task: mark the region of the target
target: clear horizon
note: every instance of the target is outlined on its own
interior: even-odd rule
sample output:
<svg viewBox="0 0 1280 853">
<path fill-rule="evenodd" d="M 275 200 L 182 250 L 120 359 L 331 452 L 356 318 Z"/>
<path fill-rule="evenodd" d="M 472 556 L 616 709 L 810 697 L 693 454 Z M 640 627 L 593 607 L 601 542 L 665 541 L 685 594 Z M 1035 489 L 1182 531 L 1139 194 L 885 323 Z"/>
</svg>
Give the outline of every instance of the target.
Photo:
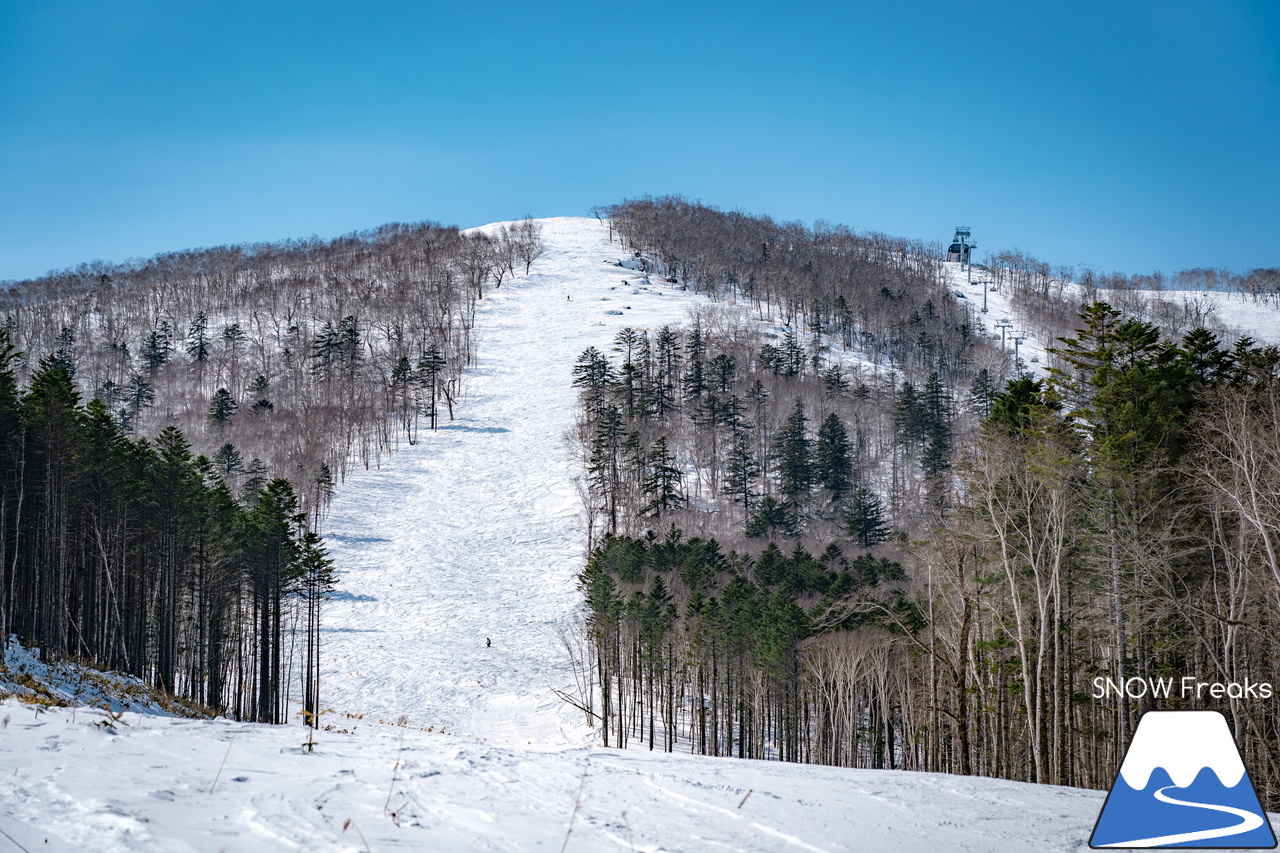
<svg viewBox="0 0 1280 853">
<path fill-rule="evenodd" d="M 719 207 L 809 223 L 823 220 L 915 239 L 945 242 L 957 224 L 971 225 L 979 252 L 1018 248 L 1053 264 L 1140 273 L 1210 266 L 1238 271 L 1278 265 L 1280 96 L 1280 8 L 1269 2 L 1075 4 L 1067 11 L 1004 2 L 958 14 L 953 5 L 916 0 L 887 9 L 873 4 L 825 4 L 787 11 L 765 4 L 660 4 L 637 11 L 585 4 L 446 6 L 396 2 L 357 12 L 335 3 L 224 4 L 210 10 L 131 1 L 109 7 L 69 2 L 0 7 L 0 280 L 21 279 L 96 259 L 115 261 L 202 246 L 348 233 L 393 221 L 434 220 L 466 227 L 525 216 L 588 215 L 591 206 L 674 192 Z"/>
</svg>

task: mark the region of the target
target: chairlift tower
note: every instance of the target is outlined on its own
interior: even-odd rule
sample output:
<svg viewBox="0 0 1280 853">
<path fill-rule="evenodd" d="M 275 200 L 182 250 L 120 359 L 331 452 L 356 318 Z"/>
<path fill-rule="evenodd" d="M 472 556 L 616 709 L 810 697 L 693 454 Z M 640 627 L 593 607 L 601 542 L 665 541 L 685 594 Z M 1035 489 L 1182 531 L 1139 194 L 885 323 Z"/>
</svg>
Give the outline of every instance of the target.
<svg viewBox="0 0 1280 853">
<path fill-rule="evenodd" d="M 1001 346 L 1003 352 L 1005 348 L 1005 332 L 1011 330 L 1013 324 L 1011 320 L 1007 318 L 998 320 L 994 323 L 1001 330 Z"/>
<path fill-rule="evenodd" d="M 968 283 L 972 283 L 970 257 L 972 248 L 976 248 L 976 244 L 969 241 L 970 233 L 969 226 L 956 226 L 955 234 L 948 250 L 947 260 L 953 262 L 959 262 L 963 264 L 966 270 Z"/>
<path fill-rule="evenodd" d="M 1014 368 L 1021 377 L 1022 371 L 1019 354 L 1019 348 L 1022 341 L 1026 340 L 1028 335 L 1026 331 L 1017 331 L 1012 338 L 1015 344 L 1015 353 Z"/>
</svg>

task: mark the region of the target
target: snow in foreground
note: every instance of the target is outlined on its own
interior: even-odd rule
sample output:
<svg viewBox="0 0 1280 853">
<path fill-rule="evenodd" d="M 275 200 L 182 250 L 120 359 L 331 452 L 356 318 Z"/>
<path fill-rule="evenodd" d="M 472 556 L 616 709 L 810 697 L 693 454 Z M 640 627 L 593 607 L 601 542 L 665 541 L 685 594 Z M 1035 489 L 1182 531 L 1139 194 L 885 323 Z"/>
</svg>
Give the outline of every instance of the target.
<svg viewBox="0 0 1280 853">
<path fill-rule="evenodd" d="M 102 711 L 59 709 L 40 714 L 11 700 L 0 707 L 0 800 L 0 829 L 28 851 L 380 851 L 389 850 L 582 851 L 976 851 L 1082 851 L 1103 801 L 1102 792 L 900 771 L 860 771 L 793 764 L 577 747 L 498 746 L 452 735 L 381 725 L 362 725 L 352 734 L 321 733 L 314 754 L 303 750 L 304 728 L 128 715 L 111 730 Z"/>
<path fill-rule="evenodd" d="M 572 457 L 562 437 L 572 426 L 575 394 L 569 383 L 574 359 L 588 345 L 606 351 L 618 329 L 681 322 L 699 298 L 615 265 L 621 254 L 592 219 L 543 220 L 548 251 L 532 270 L 484 300 L 479 317 L 479 357 L 459 419 L 394 455 L 379 471 L 359 472 L 339 489 L 326 529 L 341 573 L 337 600 L 328 612 L 322 690 L 326 725 L 313 752 L 304 749 L 305 728 L 123 714 L 117 719 L 83 708 L 40 712 L 11 700 L 0 705 L 0 850 L 259 851 L 507 850 L 772 851 L 1075 851 L 1084 849 L 1105 796 L 1099 792 L 966 777 L 834 768 L 593 748 L 582 715 L 555 698 L 554 689 L 571 690 L 574 681 L 555 630 L 573 619 L 578 598 L 573 581 L 584 556 Z"/>
</svg>

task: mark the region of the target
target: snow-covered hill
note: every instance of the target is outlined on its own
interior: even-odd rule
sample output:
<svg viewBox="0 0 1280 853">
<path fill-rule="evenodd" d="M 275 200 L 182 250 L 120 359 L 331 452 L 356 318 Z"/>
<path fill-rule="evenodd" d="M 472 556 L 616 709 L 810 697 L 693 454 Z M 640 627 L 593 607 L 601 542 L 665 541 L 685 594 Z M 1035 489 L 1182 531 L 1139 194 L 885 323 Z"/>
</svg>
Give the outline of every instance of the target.
<svg viewBox="0 0 1280 853">
<path fill-rule="evenodd" d="M 622 326 L 652 327 L 683 322 L 695 296 L 658 281 L 645 285 L 637 272 L 615 265 L 624 256 L 595 219 L 560 218 L 542 221 L 546 251 L 531 276 L 517 278 L 483 301 L 478 315 L 479 355 L 458 419 L 404 447 L 379 471 L 360 472 L 337 492 L 328 524 L 330 549 L 341 570 L 341 593 L 327 614 L 324 704 L 390 721 L 405 714 L 411 723 L 471 736 L 515 742 L 582 743 L 589 737 L 581 714 L 556 697 L 552 689 L 573 690 L 573 679 L 558 632 L 571 621 L 578 598 L 575 577 L 585 557 L 572 454 L 564 439 L 573 427 L 577 401 L 571 371 L 578 354 L 591 345 L 606 352 Z"/>
<path fill-rule="evenodd" d="M 1057 341 L 1043 339 L 1035 333 L 1028 321 L 1015 310 L 1009 292 L 990 286 L 993 277 L 989 270 L 975 266 L 970 272 L 959 263 L 946 263 L 945 267 L 948 289 L 972 309 L 974 321 L 981 323 L 987 334 L 1010 354 L 1022 360 L 1024 370 L 1039 376 L 1046 375 L 1051 359 L 1047 349 L 1058 345 Z M 1239 335 L 1247 335 L 1261 343 L 1280 343 L 1280 307 L 1273 302 L 1257 300 L 1247 294 L 1216 291 L 1165 290 L 1158 292 L 1140 292 L 1136 295 L 1145 300 L 1159 299 L 1184 316 L 1201 316 L 1207 326 L 1221 329 L 1225 344 L 1230 346 Z M 1095 298 L 1121 307 L 1136 294 L 1120 294 L 1104 290 L 1098 292 Z M 1079 285 L 1067 283 L 1063 293 L 1078 301 L 1083 297 Z"/>
<path fill-rule="evenodd" d="M 321 733 L 314 755 L 303 751 L 304 729 L 212 721 L 196 722 L 129 714 L 114 732 L 101 728 L 101 712 L 58 710 L 40 715 L 11 701 L 0 709 L 0 791 L 0 829 L 29 851 L 315 851 L 594 851 L 959 851 L 1073 851 L 1082 849 L 1103 801 L 1103 793 L 990 780 L 897 772 L 856 771 L 801 765 L 573 747 L 497 746 L 460 736 L 360 723 L 353 734 Z"/>
<path fill-rule="evenodd" d="M 327 612 L 323 705 L 333 708 L 312 752 L 303 747 L 307 729 L 126 714 L 117 719 L 81 708 L 38 712 L 11 699 L 0 709 L 0 849 L 174 851 L 548 850 L 1073 851 L 1085 849 L 1104 793 L 953 776 L 844 769 L 595 748 L 580 714 L 557 700 L 553 689 L 571 689 L 574 680 L 556 631 L 575 616 L 574 578 L 584 556 L 571 449 L 562 439 L 573 420 L 572 362 L 587 345 L 607 350 L 618 328 L 681 322 L 699 298 L 617 265 L 621 253 L 594 219 L 543 220 L 547 252 L 532 270 L 484 300 L 478 323 L 480 354 L 459 419 L 391 457 L 379 471 L 360 472 L 338 490 L 326 529 L 341 577 L 337 599 Z"/>
</svg>

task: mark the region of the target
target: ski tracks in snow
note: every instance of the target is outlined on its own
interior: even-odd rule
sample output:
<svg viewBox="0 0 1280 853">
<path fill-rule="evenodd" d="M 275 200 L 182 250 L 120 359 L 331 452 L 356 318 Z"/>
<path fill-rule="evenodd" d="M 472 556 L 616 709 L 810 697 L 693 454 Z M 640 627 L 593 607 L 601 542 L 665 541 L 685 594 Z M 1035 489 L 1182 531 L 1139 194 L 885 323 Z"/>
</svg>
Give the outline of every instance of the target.
<svg viewBox="0 0 1280 853">
<path fill-rule="evenodd" d="M 338 594 L 326 613 L 322 701 L 326 707 L 392 722 L 404 714 L 415 726 L 508 742 L 580 743 L 590 736 L 581 714 L 558 699 L 553 690 L 572 690 L 573 676 L 556 629 L 572 620 L 580 599 L 575 580 L 585 557 L 572 451 L 564 439 L 574 426 L 577 391 L 571 386 L 573 361 L 589 345 L 607 352 L 622 326 L 652 327 L 683 322 L 695 297 L 656 280 L 643 286 L 638 272 L 615 265 L 627 253 L 592 219 L 543 219 L 546 251 L 529 276 L 518 277 L 482 301 L 477 319 L 478 363 L 466 376 L 466 394 L 455 421 L 443 420 L 438 431 L 422 430 L 417 445 L 405 444 L 377 470 L 359 471 L 338 489 L 326 527 L 340 574 Z"/>
</svg>

